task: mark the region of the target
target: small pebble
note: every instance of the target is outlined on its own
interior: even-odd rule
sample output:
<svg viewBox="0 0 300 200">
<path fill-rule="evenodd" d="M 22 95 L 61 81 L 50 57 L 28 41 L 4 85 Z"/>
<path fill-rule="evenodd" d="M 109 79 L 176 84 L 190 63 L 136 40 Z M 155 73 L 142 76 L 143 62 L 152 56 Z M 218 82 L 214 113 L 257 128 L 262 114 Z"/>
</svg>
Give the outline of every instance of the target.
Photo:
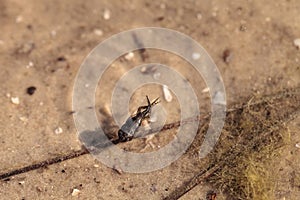
<svg viewBox="0 0 300 200">
<path fill-rule="evenodd" d="M 27 90 L 27 94 L 29 95 L 33 95 L 36 90 L 36 87 L 32 86 L 30 87 L 28 87 Z"/>
<path fill-rule="evenodd" d="M 247 28 L 245 24 L 241 24 L 243 25 L 240 25 L 240 31 L 242 31 L 243 32 L 247 30 Z"/>
<path fill-rule="evenodd" d="M 300 49 L 300 38 L 298 38 L 294 40 L 294 45 L 298 48 L 296 49 Z"/>
<path fill-rule="evenodd" d="M 63 129 L 60 127 L 59 127 L 54 130 L 55 134 L 59 134 L 63 133 Z"/>
<path fill-rule="evenodd" d="M 156 192 L 157 190 L 156 185 L 154 184 L 152 184 L 150 188 L 150 189 L 152 192 Z"/>
<path fill-rule="evenodd" d="M 96 168 L 99 168 L 99 165 L 98 164 L 94 164 L 95 169 Z"/>
<path fill-rule="evenodd" d="M 54 37 L 58 34 L 57 33 L 55 30 L 52 30 L 50 33 L 51 36 Z"/>
<path fill-rule="evenodd" d="M 23 21 L 23 17 L 20 15 L 16 17 L 16 23 L 21 23 Z"/>
<path fill-rule="evenodd" d="M 166 85 L 163 85 L 163 89 L 164 97 L 167 102 L 171 102 L 172 100 L 172 96 L 170 91 Z"/>
<path fill-rule="evenodd" d="M 162 3 L 161 5 L 160 3 L 160 9 L 164 9 L 162 10 L 166 9 L 166 4 Z"/>
<path fill-rule="evenodd" d="M 27 122 L 28 120 L 28 118 L 26 117 L 19 117 L 20 120 L 24 122 Z"/>
<path fill-rule="evenodd" d="M 38 192 L 42 192 L 43 191 L 41 187 L 37 186 L 36 189 Z"/>
<path fill-rule="evenodd" d="M 31 60 L 28 64 L 29 65 L 26 65 L 27 70 L 29 68 L 30 68 L 34 66 L 34 64 Z"/>
<path fill-rule="evenodd" d="M 128 61 L 133 59 L 134 57 L 134 53 L 133 52 L 129 52 L 129 53 L 125 55 L 125 59 L 128 60 Z"/>
<path fill-rule="evenodd" d="M 200 13 L 199 12 L 196 16 L 198 20 L 201 20 L 202 18 L 202 14 Z"/>
<path fill-rule="evenodd" d="M 229 63 L 232 57 L 232 54 L 230 50 L 228 49 L 227 49 L 223 51 L 223 57 L 222 55 L 223 60 L 225 63 Z"/>
<path fill-rule="evenodd" d="M 67 61 L 67 60 L 64 56 L 60 56 L 56 59 L 58 62 L 62 62 Z"/>
<path fill-rule="evenodd" d="M 25 181 L 20 181 L 19 183 L 20 185 L 24 185 L 25 183 Z"/>
<path fill-rule="evenodd" d="M 95 35 L 102 36 L 103 35 L 103 31 L 100 29 L 94 29 L 94 31 L 93 31 Z"/>
<path fill-rule="evenodd" d="M 103 17 L 105 20 L 109 20 L 111 16 L 111 13 L 109 9 L 105 9 L 103 13 Z"/>
<path fill-rule="evenodd" d="M 296 148 L 300 148 L 300 143 L 298 143 L 294 146 L 296 146 Z"/>
<path fill-rule="evenodd" d="M 75 188 L 74 188 L 71 195 L 74 196 L 78 196 L 80 192 L 80 190 L 79 190 Z"/>
<path fill-rule="evenodd" d="M 140 70 L 141 72 L 147 74 L 156 72 L 157 68 L 157 67 L 153 65 L 154 66 L 143 66 Z"/>
<path fill-rule="evenodd" d="M 207 87 L 203 89 L 202 92 L 202 93 L 206 93 L 209 92 L 209 87 Z"/>
<path fill-rule="evenodd" d="M 192 54 L 192 58 L 193 60 L 197 60 L 202 56 L 200 54 L 195 52 L 195 53 Z"/>
<path fill-rule="evenodd" d="M 11 102 L 14 104 L 19 105 L 20 103 L 20 101 L 18 97 L 11 97 Z"/>
</svg>

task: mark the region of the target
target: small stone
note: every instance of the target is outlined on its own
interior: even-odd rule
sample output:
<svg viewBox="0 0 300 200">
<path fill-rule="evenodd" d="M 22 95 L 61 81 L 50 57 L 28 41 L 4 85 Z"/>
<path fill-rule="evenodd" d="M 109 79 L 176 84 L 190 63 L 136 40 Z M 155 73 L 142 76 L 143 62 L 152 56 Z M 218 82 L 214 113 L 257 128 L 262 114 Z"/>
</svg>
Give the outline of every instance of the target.
<svg viewBox="0 0 300 200">
<path fill-rule="evenodd" d="M 296 146 L 296 148 L 300 148 L 300 143 L 298 143 L 294 146 Z"/>
<path fill-rule="evenodd" d="M 266 22 L 270 22 L 271 20 L 271 18 L 270 17 L 266 17 L 265 20 Z"/>
<path fill-rule="evenodd" d="M 19 183 L 20 185 L 24 185 L 25 183 L 25 181 L 20 181 Z"/>
<path fill-rule="evenodd" d="M 298 48 L 296 49 L 300 49 L 300 38 L 298 38 L 294 40 L 294 45 Z"/>
<path fill-rule="evenodd" d="M 230 50 L 229 49 L 225 49 L 223 52 L 223 57 L 222 55 L 223 60 L 225 63 L 229 63 L 232 57 L 232 54 Z"/>
<path fill-rule="evenodd" d="M 11 96 L 11 94 L 10 93 L 6 93 L 6 97 L 10 98 Z"/>
<path fill-rule="evenodd" d="M 16 17 L 16 23 L 21 23 L 23 21 L 23 17 L 20 15 Z"/>
<path fill-rule="evenodd" d="M 196 16 L 198 20 L 201 20 L 202 18 L 202 14 L 200 13 L 199 12 Z"/>
<path fill-rule="evenodd" d="M 42 192 L 43 191 L 41 187 L 37 186 L 36 189 L 38 192 Z"/>
<path fill-rule="evenodd" d="M 19 105 L 20 103 L 20 101 L 18 97 L 11 97 L 11 102 L 14 104 Z"/>
<path fill-rule="evenodd" d="M 240 31 L 242 31 L 243 32 L 247 30 L 247 28 L 245 24 L 241 24 L 243 25 L 240 25 Z"/>
<path fill-rule="evenodd" d="M 202 56 L 198 53 L 194 52 L 192 55 L 192 59 L 195 60 L 197 60 Z"/>
<path fill-rule="evenodd" d="M 32 95 L 33 95 L 36 90 L 36 87 L 32 86 L 30 87 L 28 87 L 27 90 L 27 94 Z"/>
<path fill-rule="evenodd" d="M 125 55 L 125 59 L 128 60 L 128 61 L 133 59 L 134 57 L 134 53 L 133 52 L 129 52 L 129 53 Z"/>
<path fill-rule="evenodd" d="M 207 87 L 203 89 L 202 92 L 202 93 L 206 93 L 209 92 L 209 87 Z"/>
<path fill-rule="evenodd" d="M 160 9 L 162 9 L 162 10 L 166 9 L 166 4 L 162 3 L 161 5 L 160 3 Z"/>
<path fill-rule="evenodd" d="M 103 17 L 105 20 L 109 20 L 111 16 L 111 13 L 109 9 L 105 9 L 103 13 Z"/>
<path fill-rule="evenodd" d="M 80 194 L 80 190 L 75 188 L 74 188 L 71 195 L 74 196 L 78 196 Z"/>
<path fill-rule="evenodd" d="M 21 117 L 23 116 L 19 117 L 20 120 L 24 122 L 27 122 L 28 120 L 28 118 L 26 117 Z"/>
<path fill-rule="evenodd" d="M 94 31 L 93 31 L 95 35 L 102 36 L 103 35 L 103 31 L 100 29 L 94 29 Z"/>
<path fill-rule="evenodd" d="M 154 66 L 144 66 L 140 69 L 141 73 L 150 74 L 151 73 L 155 73 L 157 71 L 157 67 L 153 65 Z"/>
<path fill-rule="evenodd" d="M 57 34 L 56 30 L 52 30 L 50 33 L 52 37 L 55 37 Z"/>
<path fill-rule="evenodd" d="M 94 164 L 95 169 L 96 168 L 99 168 L 99 165 L 98 164 Z"/>
<path fill-rule="evenodd" d="M 171 102 L 172 100 L 172 96 L 170 91 L 166 85 L 163 85 L 163 91 L 164 97 L 167 102 Z"/>
<path fill-rule="evenodd" d="M 63 129 L 60 127 L 58 127 L 54 130 L 55 134 L 59 134 L 63 133 Z"/>
<path fill-rule="evenodd" d="M 157 192 L 157 189 L 155 184 L 152 184 L 150 188 L 151 191 L 153 192 Z"/>
</svg>

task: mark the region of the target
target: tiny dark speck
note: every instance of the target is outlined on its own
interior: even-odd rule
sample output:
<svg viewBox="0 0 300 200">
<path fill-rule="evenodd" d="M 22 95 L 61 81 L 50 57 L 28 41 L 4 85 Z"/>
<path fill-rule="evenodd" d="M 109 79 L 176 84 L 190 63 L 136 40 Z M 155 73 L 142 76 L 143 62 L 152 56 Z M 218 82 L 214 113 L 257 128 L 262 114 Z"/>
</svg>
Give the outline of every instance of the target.
<svg viewBox="0 0 300 200">
<path fill-rule="evenodd" d="M 58 56 L 57 61 L 63 62 L 61 61 L 66 61 L 66 58 L 62 56 L 60 57 L 59 58 Z"/>
<path fill-rule="evenodd" d="M 28 87 L 27 90 L 27 94 L 32 95 L 33 95 L 36 90 L 36 87 L 32 86 L 30 87 Z"/>
</svg>

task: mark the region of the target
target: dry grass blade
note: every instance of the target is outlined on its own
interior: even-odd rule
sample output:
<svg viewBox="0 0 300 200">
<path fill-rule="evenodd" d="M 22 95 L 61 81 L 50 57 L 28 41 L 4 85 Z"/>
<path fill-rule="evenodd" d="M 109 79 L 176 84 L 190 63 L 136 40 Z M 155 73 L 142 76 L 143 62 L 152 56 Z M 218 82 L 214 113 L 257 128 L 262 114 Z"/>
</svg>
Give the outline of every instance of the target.
<svg viewBox="0 0 300 200">
<path fill-rule="evenodd" d="M 253 98 L 246 104 L 229 109 L 220 141 L 213 153 L 209 154 L 209 161 L 206 167 L 200 166 L 199 173 L 194 174 L 193 178 L 183 184 L 164 199 L 178 199 L 197 185 L 205 181 L 210 183 L 224 191 L 229 195 L 229 199 L 272 199 L 272 184 L 268 172 L 264 169 L 264 165 L 267 160 L 272 158 L 285 143 L 285 128 L 284 124 L 299 114 L 300 106 L 300 92 L 299 88 L 286 90 L 276 95 L 257 99 Z M 195 146 L 199 146 L 199 141 L 195 141 Z M 200 134 L 204 133 L 207 130 L 202 130 Z M 196 151 L 196 149 L 191 149 L 191 151 Z"/>
</svg>

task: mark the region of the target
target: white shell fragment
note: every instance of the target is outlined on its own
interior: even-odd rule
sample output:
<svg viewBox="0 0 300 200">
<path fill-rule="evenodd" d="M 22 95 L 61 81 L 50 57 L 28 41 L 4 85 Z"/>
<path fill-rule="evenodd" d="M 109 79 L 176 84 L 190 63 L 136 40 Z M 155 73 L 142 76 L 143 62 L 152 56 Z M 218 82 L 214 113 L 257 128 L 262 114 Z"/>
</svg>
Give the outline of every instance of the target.
<svg viewBox="0 0 300 200">
<path fill-rule="evenodd" d="M 129 53 L 125 55 L 125 59 L 128 60 L 128 61 L 133 59 L 134 55 L 134 53 L 133 52 L 129 52 Z"/>
<path fill-rule="evenodd" d="M 63 131 L 64 130 L 60 127 L 58 127 L 54 130 L 55 134 L 61 134 Z"/>
<path fill-rule="evenodd" d="M 18 97 L 11 97 L 11 102 L 14 104 L 19 105 L 20 103 L 20 101 Z"/>
<path fill-rule="evenodd" d="M 78 196 L 80 192 L 80 190 L 79 190 L 75 188 L 74 188 L 71 195 L 74 196 Z"/>
<path fill-rule="evenodd" d="M 299 50 L 300 48 L 300 38 L 298 38 L 294 40 L 294 44 Z"/>
<path fill-rule="evenodd" d="M 195 60 L 197 60 L 202 56 L 198 53 L 194 52 L 192 55 L 192 59 Z"/>
<path fill-rule="evenodd" d="M 170 91 L 166 85 L 163 85 L 163 91 L 164 97 L 167 102 L 171 102 L 173 97 L 172 96 Z"/>
<path fill-rule="evenodd" d="M 300 143 L 298 143 L 294 146 L 296 146 L 296 148 L 300 148 Z"/>
</svg>

